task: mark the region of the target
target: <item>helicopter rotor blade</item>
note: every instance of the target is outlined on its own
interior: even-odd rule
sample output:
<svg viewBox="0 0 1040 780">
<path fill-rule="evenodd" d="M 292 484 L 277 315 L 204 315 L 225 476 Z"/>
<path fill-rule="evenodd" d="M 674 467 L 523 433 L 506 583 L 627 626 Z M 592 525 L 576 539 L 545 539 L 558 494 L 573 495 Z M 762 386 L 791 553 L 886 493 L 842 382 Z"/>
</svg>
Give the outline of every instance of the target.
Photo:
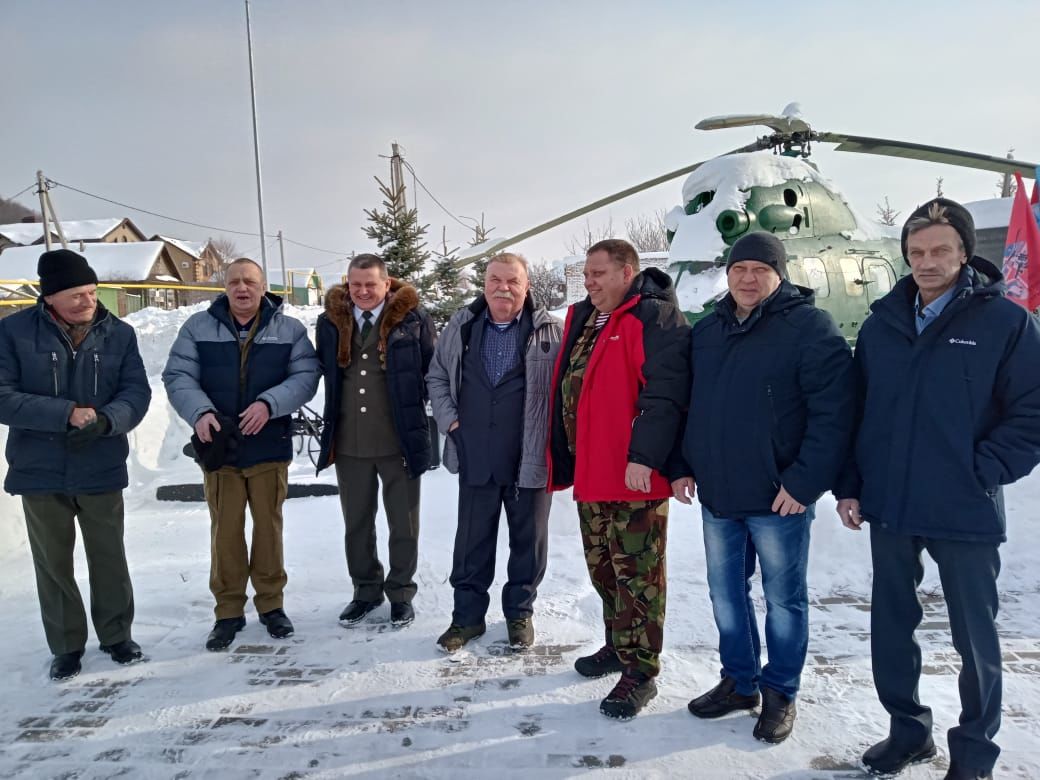
<svg viewBox="0 0 1040 780">
<path fill-rule="evenodd" d="M 714 158 L 710 158 L 658 176 L 597 200 L 545 222 L 516 234 L 502 238 L 495 239 L 467 248 L 460 253 L 454 267 L 460 268 L 484 257 L 539 234 L 617 201 L 638 193 L 675 178 L 691 173 L 702 165 Z M 759 151 L 764 148 L 758 140 L 750 144 L 718 155 L 718 157 L 747 152 Z"/>
<path fill-rule="evenodd" d="M 1024 177 L 1035 178 L 1038 164 L 1004 157 L 998 157 L 960 150 L 888 139 L 883 139 L 834 133 L 816 133 L 815 141 L 838 144 L 835 151 L 854 152 L 927 161 L 996 172 L 1002 174 L 1020 173 Z"/>
<path fill-rule="evenodd" d="M 768 114 L 746 114 L 742 115 L 726 115 L 709 117 L 700 121 L 695 125 L 695 129 L 702 130 L 712 130 L 751 126 L 766 126 L 778 133 L 789 134 L 797 132 L 809 132 L 810 126 L 798 116 L 779 116 Z"/>
</svg>

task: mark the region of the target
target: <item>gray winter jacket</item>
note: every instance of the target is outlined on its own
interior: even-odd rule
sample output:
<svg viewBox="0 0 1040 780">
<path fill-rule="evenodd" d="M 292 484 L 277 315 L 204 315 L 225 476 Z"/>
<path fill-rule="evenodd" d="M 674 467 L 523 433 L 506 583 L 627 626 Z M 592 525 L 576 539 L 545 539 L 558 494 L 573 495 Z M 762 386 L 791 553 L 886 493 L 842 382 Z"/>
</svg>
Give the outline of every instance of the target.
<svg viewBox="0 0 1040 780">
<path fill-rule="evenodd" d="M 525 346 L 525 383 L 523 444 L 517 486 L 524 488 L 544 488 L 547 482 L 546 448 L 548 429 L 549 401 L 553 372 L 562 337 L 562 321 L 551 314 L 528 295 L 524 305 L 532 316 L 533 328 Z M 434 417 L 441 432 L 446 433 L 451 424 L 458 419 L 458 402 L 464 347 L 469 341 L 469 331 L 474 319 L 482 317 L 487 304 L 482 296 L 455 314 L 440 335 L 426 379 Z M 459 473 L 459 459 L 452 437 L 447 436 L 442 461 L 450 473 Z"/>
</svg>

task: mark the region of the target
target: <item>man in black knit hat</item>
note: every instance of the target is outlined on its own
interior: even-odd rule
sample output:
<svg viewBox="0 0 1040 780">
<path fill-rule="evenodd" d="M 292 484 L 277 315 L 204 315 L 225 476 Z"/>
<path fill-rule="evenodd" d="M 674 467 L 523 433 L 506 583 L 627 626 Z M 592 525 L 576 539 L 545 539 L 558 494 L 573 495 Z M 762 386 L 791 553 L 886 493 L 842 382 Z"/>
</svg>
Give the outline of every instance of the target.
<svg viewBox="0 0 1040 780">
<path fill-rule="evenodd" d="M 948 731 L 949 780 L 990 777 L 1000 750 L 994 739 L 1000 724 L 1002 657 L 995 622 L 998 606 L 999 544 L 1006 540 L 1002 487 L 1028 474 L 1040 460 L 1040 330 L 1029 313 L 1005 298 L 1002 273 L 987 260 L 974 255 L 976 239 L 971 213 L 953 201 L 937 197 L 914 211 L 902 231 L 902 250 L 912 273 L 874 304 L 855 345 L 859 414 L 854 453 L 835 491 L 842 523 L 854 531 L 869 520 L 873 569 L 871 636 L 874 681 L 880 701 L 890 716 L 888 737 L 864 752 L 863 762 L 871 773 L 888 775 L 935 756 L 931 710 L 917 696 L 923 656 L 913 634 L 923 618 L 916 590 L 923 577 L 922 552 L 926 550 L 937 566 L 948 611 L 953 644 L 961 658 L 959 723 Z"/>
<path fill-rule="evenodd" d="M 91 616 L 101 650 L 123 665 L 142 660 L 142 651 L 130 635 L 135 606 L 123 543 L 123 490 L 127 485 L 128 432 L 142 420 L 150 402 L 150 390 L 133 329 L 109 313 L 96 298 L 97 276 L 84 257 L 65 248 L 42 253 L 38 267 L 41 294 L 37 305 L 0 320 L 0 422 L 9 426 L 5 491 L 22 497 L 46 638 L 53 657 L 49 676 L 57 681 L 78 675 L 87 639 L 86 612 L 72 571 L 77 519 L 89 568 Z"/>
</svg>

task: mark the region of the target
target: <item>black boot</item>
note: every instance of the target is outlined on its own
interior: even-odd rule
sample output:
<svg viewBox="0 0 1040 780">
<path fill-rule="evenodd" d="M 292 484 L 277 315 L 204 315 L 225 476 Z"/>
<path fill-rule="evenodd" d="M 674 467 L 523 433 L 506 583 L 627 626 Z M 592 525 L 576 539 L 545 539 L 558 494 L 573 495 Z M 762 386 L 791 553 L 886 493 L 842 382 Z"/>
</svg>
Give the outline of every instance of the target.
<svg viewBox="0 0 1040 780">
<path fill-rule="evenodd" d="M 597 678 L 622 672 L 624 669 L 613 647 L 609 645 L 605 645 L 591 655 L 580 657 L 574 663 L 575 670 L 584 677 Z"/>
<path fill-rule="evenodd" d="M 207 638 L 206 649 L 210 651 L 217 651 L 225 649 L 232 643 L 236 635 L 246 624 L 245 618 L 241 616 L 232 618 L 218 619 Z"/>
<path fill-rule="evenodd" d="M 280 639 L 292 636 L 294 632 L 294 627 L 292 623 L 285 613 L 283 609 L 278 608 L 259 615 L 259 622 L 263 625 L 267 627 L 268 632 L 271 637 Z"/>
<path fill-rule="evenodd" d="M 390 606 L 391 625 L 396 628 L 401 628 L 411 624 L 415 618 L 414 609 L 410 602 L 404 601 L 400 602 L 392 602 Z"/>
<path fill-rule="evenodd" d="M 881 776 L 896 775 L 910 765 L 930 761 L 936 756 L 936 748 L 930 735 L 923 744 L 909 745 L 893 741 L 891 737 L 876 744 L 867 750 L 862 757 L 862 762 L 869 773 Z"/>
<path fill-rule="evenodd" d="M 59 681 L 69 679 L 79 674 L 81 670 L 81 665 L 80 660 L 83 654 L 83 650 L 57 655 L 53 658 L 50 666 L 49 675 L 52 680 Z"/>
<path fill-rule="evenodd" d="M 992 780 L 992 772 L 986 770 L 970 768 L 953 761 L 951 761 L 944 780 Z"/>
<path fill-rule="evenodd" d="M 629 720 L 635 717 L 651 699 L 657 695 L 657 689 L 653 678 L 642 673 L 625 671 L 618 682 L 610 693 L 600 704 L 600 712 L 606 716 L 620 720 Z"/>
<path fill-rule="evenodd" d="M 715 688 L 689 702 L 688 709 L 694 716 L 702 718 L 717 718 L 734 711 L 752 709 L 760 704 L 760 694 L 743 695 L 736 692 L 736 680 L 725 676 Z"/>
<path fill-rule="evenodd" d="M 762 706 L 761 713 L 753 732 L 755 739 L 772 744 L 778 744 L 784 741 L 791 733 L 796 715 L 796 706 L 795 699 L 789 699 L 779 692 L 767 687 L 762 687 Z"/>
<path fill-rule="evenodd" d="M 340 624 L 344 626 L 352 626 L 359 623 L 372 611 L 381 605 L 382 600 L 374 601 L 365 601 L 355 599 L 348 604 L 341 613 L 339 617 Z"/>
<path fill-rule="evenodd" d="M 122 665 L 128 665 L 143 660 L 143 653 L 139 645 L 131 639 L 127 639 L 110 645 L 99 645 L 100 650 L 110 655 L 113 661 Z"/>
</svg>

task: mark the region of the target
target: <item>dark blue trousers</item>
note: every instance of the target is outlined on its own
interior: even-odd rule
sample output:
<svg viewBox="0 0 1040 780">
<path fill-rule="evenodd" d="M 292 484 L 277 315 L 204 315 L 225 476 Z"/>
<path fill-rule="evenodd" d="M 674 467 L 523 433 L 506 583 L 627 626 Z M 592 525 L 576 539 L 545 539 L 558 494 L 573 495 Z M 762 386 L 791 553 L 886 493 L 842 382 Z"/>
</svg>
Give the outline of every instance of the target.
<svg viewBox="0 0 1040 780">
<path fill-rule="evenodd" d="M 504 507 L 508 526 L 510 552 L 507 568 L 507 580 L 502 593 L 503 613 L 508 620 L 532 616 L 537 589 L 545 574 L 547 563 L 548 523 L 551 495 L 542 488 L 519 488 L 488 484 L 478 487 L 468 486 L 460 480 L 458 522 L 450 582 L 454 590 L 453 623 L 467 626 L 482 623 L 490 602 L 488 591 L 494 579 L 499 520 Z"/>
<path fill-rule="evenodd" d="M 996 582 L 1000 567 L 998 545 L 895 534 L 871 522 L 871 545 L 873 565 L 873 590 L 871 610 L 871 645 L 874 682 L 880 701 L 890 716 L 890 737 L 901 744 L 919 746 L 932 732 L 932 712 L 918 700 L 918 685 L 922 664 L 921 651 L 913 635 L 924 615 L 916 591 L 923 577 L 922 553 L 925 549 L 937 564 L 949 616 L 953 645 L 961 657 L 962 667 L 958 680 L 961 708 L 959 725 L 948 730 L 950 760 L 967 767 L 991 771 L 1001 750 L 992 740 L 1000 726 L 1002 685 L 1002 659 L 995 622 L 999 604 Z"/>
</svg>

